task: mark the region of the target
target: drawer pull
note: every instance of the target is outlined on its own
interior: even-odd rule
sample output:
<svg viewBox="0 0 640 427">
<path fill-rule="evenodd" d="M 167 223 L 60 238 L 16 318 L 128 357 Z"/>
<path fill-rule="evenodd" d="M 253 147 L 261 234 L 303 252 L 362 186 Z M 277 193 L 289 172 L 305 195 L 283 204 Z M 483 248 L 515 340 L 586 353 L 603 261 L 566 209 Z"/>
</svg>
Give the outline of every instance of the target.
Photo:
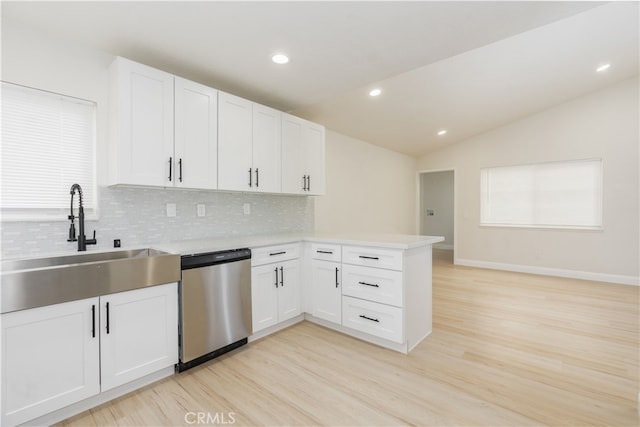
<svg viewBox="0 0 640 427">
<path fill-rule="evenodd" d="M 373 284 L 361 281 L 357 283 L 360 283 L 358 284 L 374 287 L 379 288 L 379 285 L 377 284 Z"/>
<path fill-rule="evenodd" d="M 379 260 L 379 257 L 366 256 L 360 255 L 359 258 L 366 259 L 375 260 Z"/>
<path fill-rule="evenodd" d="M 279 255 L 286 254 L 286 251 L 282 251 L 278 252 L 270 253 L 269 256 L 274 256 Z"/>
<path fill-rule="evenodd" d="M 327 251 L 321 250 L 317 250 L 317 253 L 326 254 L 333 254 L 333 251 Z"/>
<path fill-rule="evenodd" d="M 376 322 L 379 322 L 379 320 L 374 318 L 369 317 L 364 315 L 359 315 L 359 317 L 364 319 Z"/>
</svg>

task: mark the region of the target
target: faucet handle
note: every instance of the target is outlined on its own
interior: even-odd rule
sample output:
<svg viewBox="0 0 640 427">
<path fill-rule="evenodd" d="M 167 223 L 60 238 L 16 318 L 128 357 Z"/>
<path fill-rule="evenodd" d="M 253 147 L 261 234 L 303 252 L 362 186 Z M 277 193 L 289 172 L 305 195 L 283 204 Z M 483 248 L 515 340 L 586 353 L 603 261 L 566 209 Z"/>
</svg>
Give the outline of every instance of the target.
<svg viewBox="0 0 640 427">
<path fill-rule="evenodd" d="M 93 233 L 93 238 L 91 239 L 85 239 L 85 244 L 88 245 L 92 245 L 97 244 L 96 235 L 96 230 L 94 230 Z"/>
</svg>

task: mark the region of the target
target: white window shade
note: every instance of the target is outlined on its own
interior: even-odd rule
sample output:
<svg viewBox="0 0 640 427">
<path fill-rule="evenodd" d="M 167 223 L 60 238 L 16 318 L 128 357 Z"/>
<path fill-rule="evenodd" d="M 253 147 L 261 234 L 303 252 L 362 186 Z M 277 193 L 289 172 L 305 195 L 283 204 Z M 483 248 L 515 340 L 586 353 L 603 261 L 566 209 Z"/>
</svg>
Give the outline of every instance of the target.
<svg viewBox="0 0 640 427">
<path fill-rule="evenodd" d="M 597 229 L 602 228 L 602 161 L 598 159 L 555 162 L 515 166 L 497 167 L 481 169 L 481 225 L 540 227 Z"/>
<path fill-rule="evenodd" d="M 95 165 L 94 156 L 95 134 L 95 103 L 3 82 L 2 87 L 2 130 L 1 159 L 2 171 L 1 204 L 3 220 L 36 219 L 65 219 L 70 206 L 70 188 L 75 182 L 82 186 L 85 211 L 90 214 L 95 208 Z M 77 200 L 74 204 L 77 210 Z"/>
</svg>

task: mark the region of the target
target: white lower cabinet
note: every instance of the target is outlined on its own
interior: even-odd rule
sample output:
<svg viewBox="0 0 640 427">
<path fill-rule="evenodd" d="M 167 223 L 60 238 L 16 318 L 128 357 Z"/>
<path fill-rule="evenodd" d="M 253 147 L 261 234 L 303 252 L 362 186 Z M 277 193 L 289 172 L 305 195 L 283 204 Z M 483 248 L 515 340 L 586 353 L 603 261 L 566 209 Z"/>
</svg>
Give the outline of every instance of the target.
<svg viewBox="0 0 640 427">
<path fill-rule="evenodd" d="M 101 330 L 100 334 L 101 350 L 100 358 L 101 370 L 101 390 L 105 391 L 178 363 L 178 317 L 177 284 L 169 284 L 135 290 L 101 297 Z"/>
<path fill-rule="evenodd" d="M 10 313 L 2 315 L 2 420 L 1 425 L 7 426 L 17 425 L 94 395 L 100 392 L 100 383 L 98 313 L 99 297 Z"/>
<path fill-rule="evenodd" d="M 341 263 L 335 262 L 313 259 L 311 263 L 311 314 L 315 317 L 339 324 L 342 322 L 342 314 L 341 301 L 342 297 L 341 282 Z"/>
<path fill-rule="evenodd" d="M 164 285 L 10 313 L 2 314 L 2 426 L 13 426 L 39 417 L 176 363 L 178 354 L 177 337 L 177 283 Z"/>
<path fill-rule="evenodd" d="M 252 325 L 254 333 L 268 327 L 292 318 L 301 314 L 301 262 L 299 258 L 286 260 L 252 267 Z M 271 253 L 275 256 L 280 256 L 284 249 L 280 247 L 269 248 L 266 252 Z M 298 254 L 299 250 L 291 252 Z M 251 259 L 254 264 L 256 259 Z"/>
</svg>

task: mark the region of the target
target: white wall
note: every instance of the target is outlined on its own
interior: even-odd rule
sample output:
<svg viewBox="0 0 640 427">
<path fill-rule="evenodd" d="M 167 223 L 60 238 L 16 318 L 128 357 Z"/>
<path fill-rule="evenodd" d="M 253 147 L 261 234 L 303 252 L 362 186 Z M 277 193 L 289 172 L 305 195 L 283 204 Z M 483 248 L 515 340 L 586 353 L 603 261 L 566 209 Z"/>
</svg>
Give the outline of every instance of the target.
<svg viewBox="0 0 640 427">
<path fill-rule="evenodd" d="M 198 238 L 213 238 L 221 236 L 281 232 L 301 232 L 313 230 L 313 198 L 217 192 L 105 187 L 107 180 L 108 104 L 108 67 L 115 57 L 108 53 L 69 43 L 50 34 L 43 34 L 3 19 L 2 24 L 2 80 L 94 101 L 97 103 L 97 170 L 100 217 L 98 221 L 87 221 L 87 236 L 96 228 L 98 245 L 89 250 L 112 248 L 114 239 L 121 239 L 124 247 L 142 246 L 160 242 Z M 64 214 L 59 221 L 19 222 L 1 222 L 1 257 L 32 256 L 46 253 L 75 251 L 75 243 L 66 242 L 69 224 Z M 177 203 L 177 217 L 167 218 L 165 211 L 166 203 Z M 207 215 L 203 218 L 195 216 L 197 203 L 205 204 Z M 245 202 L 251 205 L 251 215 L 247 216 L 242 213 Z"/>
<path fill-rule="evenodd" d="M 439 172 L 420 173 L 420 193 L 421 197 L 420 218 L 421 223 L 420 234 L 435 236 L 443 236 L 445 241 L 434 245 L 435 248 L 451 250 L 454 249 L 454 171 L 437 171 Z M 427 210 L 434 211 L 432 216 L 427 215 Z"/>
<path fill-rule="evenodd" d="M 315 199 L 315 228 L 317 232 L 332 233 L 348 232 L 375 233 L 392 233 L 413 234 L 417 232 L 415 219 L 416 205 L 416 160 L 412 157 L 397 153 L 335 132 L 326 131 L 326 152 L 327 184 L 326 195 Z"/>
<path fill-rule="evenodd" d="M 505 126 L 429 154 L 419 159 L 418 170 L 456 168 L 456 229 L 457 235 L 456 262 L 466 264 L 581 277 L 625 283 L 637 283 L 640 269 L 639 228 L 639 138 L 638 78 L 634 78 L 525 118 Z M 493 166 L 585 158 L 602 158 L 604 171 L 603 231 L 591 231 L 479 227 L 480 207 L 480 168 Z"/>
</svg>

